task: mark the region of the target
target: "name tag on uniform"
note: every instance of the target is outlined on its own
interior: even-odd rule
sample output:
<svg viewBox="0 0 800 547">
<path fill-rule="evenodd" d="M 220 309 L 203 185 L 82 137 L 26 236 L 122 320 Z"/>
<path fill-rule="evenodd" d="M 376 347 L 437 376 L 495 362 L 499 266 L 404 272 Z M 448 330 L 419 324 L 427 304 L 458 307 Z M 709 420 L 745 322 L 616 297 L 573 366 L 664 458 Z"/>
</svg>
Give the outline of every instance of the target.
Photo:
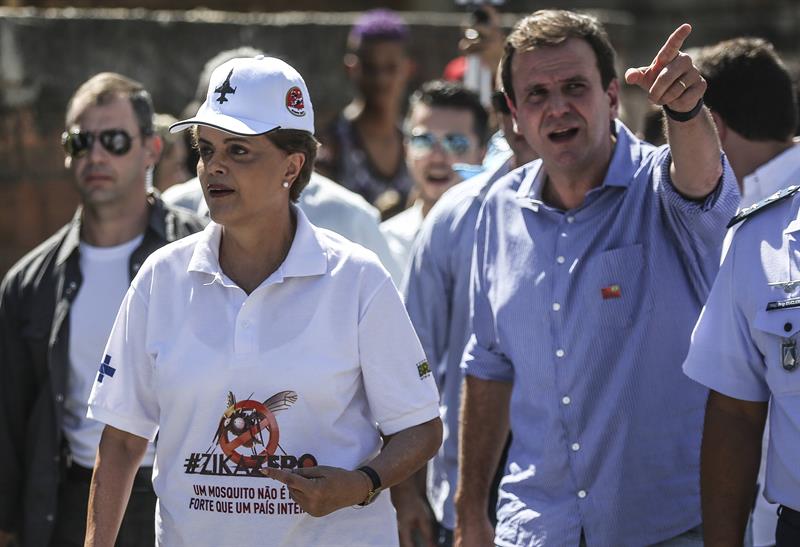
<svg viewBox="0 0 800 547">
<path fill-rule="evenodd" d="M 768 311 L 780 310 L 798 307 L 800 307 L 800 297 L 786 300 L 780 301 L 769 302 L 766 309 Z"/>
</svg>

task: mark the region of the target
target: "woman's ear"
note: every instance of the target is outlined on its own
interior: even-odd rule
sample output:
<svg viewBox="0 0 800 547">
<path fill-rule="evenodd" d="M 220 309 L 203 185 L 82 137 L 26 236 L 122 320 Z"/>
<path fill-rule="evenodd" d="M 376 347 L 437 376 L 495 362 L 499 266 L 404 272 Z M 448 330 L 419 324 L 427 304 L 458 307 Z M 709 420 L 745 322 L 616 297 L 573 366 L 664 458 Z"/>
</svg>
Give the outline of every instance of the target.
<svg viewBox="0 0 800 547">
<path fill-rule="evenodd" d="M 283 178 L 291 183 L 293 183 L 300 173 L 305 163 L 305 154 L 298 152 L 287 154 L 287 163 Z"/>
</svg>

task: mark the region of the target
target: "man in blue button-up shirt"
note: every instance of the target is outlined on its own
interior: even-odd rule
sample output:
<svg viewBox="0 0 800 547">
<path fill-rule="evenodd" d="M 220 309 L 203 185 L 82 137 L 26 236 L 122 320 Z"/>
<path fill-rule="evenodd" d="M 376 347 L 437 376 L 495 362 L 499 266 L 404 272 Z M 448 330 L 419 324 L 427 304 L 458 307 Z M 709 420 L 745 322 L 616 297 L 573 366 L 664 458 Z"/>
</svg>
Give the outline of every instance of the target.
<svg viewBox="0 0 800 547">
<path fill-rule="evenodd" d="M 469 303 L 470 277 L 469 265 L 475 240 L 475 227 L 481 204 L 492 184 L 514 169 L 538 157 L 524 138 L 514 131 L 510 112 L 501 90 L 492 94 L 492 104 L 501 129 L 502 141 L 512 154 L 501 164 L 455 186 L 444 194 L 428 214 L 416 239 L 402 288 L 408 312 L 433 370 L 441 396 L 440 410 L 444 426 L 444 439 L 440 450 L 430 463 L 427 476 L 427 497 L 438 524 L 438 546 L 451 546 L 455 519 L 453 499 L 456 490 L 458 459 L 458 425 L 462 378 L 460 367 L 463 351 L 471 332 Z M 396 486 L 391 492 L 398 512 L 402 546 L 404 528 L 416 526 L 423 530 L 426 523 L 424 495 L 412 491 L 405 495 L 405 507 L 400 507 L 399 499 L 404 495 Z"/>
<path fill-rule="evenodd" d="M 715 275 L 726 223 L 736 210 L 739 197 L 734 176 L 721 154 L 713 124 L 701 101 L 706 84 L 681 46 L 692 28 L 684 24 L 671 35 L 649 67 L 628 70 L 625 80 L 648 91 L 651 102 L 665 106 L 670 147 L 655 148 L 639 140 L 617 118 L 619 84 L 614 72 L 614 53 L 603 30 L 594 18 L 565 11 L 539 11 L 519 22 L 508 39 L 503 68 L 504 85 L 519 130 L 542 158 L 496 182 L 487 197 L 478 220 L 472 279 L 473 332 L 463 359 L 467 377 L 462 411 L 456 542 L 461 545 L 646 545 L 678 538 L 701 545 L 698 466 L 705 391 L 680 372 L 692 328 Z M 497 528 L 494 532 L 484 512 L 489 482 L 510 423 L 514 435 L 499 495 Z"/>
</svg>

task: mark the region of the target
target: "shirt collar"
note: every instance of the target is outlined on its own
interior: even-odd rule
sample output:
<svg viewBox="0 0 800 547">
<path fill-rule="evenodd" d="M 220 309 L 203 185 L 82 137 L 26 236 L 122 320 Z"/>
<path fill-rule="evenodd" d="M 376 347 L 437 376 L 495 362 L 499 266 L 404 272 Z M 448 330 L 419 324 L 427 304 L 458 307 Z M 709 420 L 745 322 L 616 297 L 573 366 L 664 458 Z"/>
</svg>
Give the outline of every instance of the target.
<svg viewBox="0 0 800 547">
<path fill-rule="evenodd" d="M 783 234 L 792 234 L 800 231 L 800 193 L 796 193 L 792 198 L 792 202 L 790 211 L 786 220 L 786 227 L 783 231 Z"/>
<path fill-rule="evenodd" d="M 615 120 L 614 125 L 616 136 L 616 142 L 612 154 L 612 158 L 601 186 L 627 188 L 631 182 L 636 171 L 636 166 L 640 164 L 641 159 L 645 152 L 645 146 L 651 146 L 637 138 L 620 120 Z M 542 203 L 541 198 L 545 174 L 541 159 L 532 162 L 517 192 L 517 198 L 522 206 L 537 210 Z"/>
<path fill-rule="evenodd" d="M 328 254 L 326 249 L 319 240 L 319 235 L 302 210 L 295 205 L 291 205 L 297 220 L 297 225 L 294 239 L 285 260 L 269 278 L 274 283 L 282 282 L 286 278 L 322 275 L 327 272 L 328 264 Z M 199 272 L 211 275 L 218 279 L 222 278 L 223 274 L 219 263 L 219 250 L 222 234 L 222 226 L 212 221 L 208 225 L 200 235 L 187 268 L 187 272 Z"/>
<path fill-rule="evenodd" d="M 752 173 L 744 177 L 743 182 L 744 191 L 740 205 L 740 209 L 745 208 L 762 200 L 791 184 L 797 184 L 796 180 L 786 180 L 797 171 L 800 164 L 800 144 L 795 144 L 758 168 Z"/>
<path fill-rule="evenodd" d="M 395 233 L 404 237 L 413 239 L 418 232 L 423 222 L 424 218 L 422 213 L 423 203 L 422 199 L 417 199 L 412 206 L 393 217 L 397 221 L 387 224 Z"/>
<path fill-rule="evenodd" d="M 167 241 L 167 216 L 171 215 L 156 191 L 148 193 L 147 197 L 148 205 L 148 224 L 146 230 L 150 230 L 163 241 Z M 83 207 L 79 206 L 68 226 L 66 235 L 56 257 L 56 263 L 60 265 L 64 262 L 79 248 Z"/>
</svg>

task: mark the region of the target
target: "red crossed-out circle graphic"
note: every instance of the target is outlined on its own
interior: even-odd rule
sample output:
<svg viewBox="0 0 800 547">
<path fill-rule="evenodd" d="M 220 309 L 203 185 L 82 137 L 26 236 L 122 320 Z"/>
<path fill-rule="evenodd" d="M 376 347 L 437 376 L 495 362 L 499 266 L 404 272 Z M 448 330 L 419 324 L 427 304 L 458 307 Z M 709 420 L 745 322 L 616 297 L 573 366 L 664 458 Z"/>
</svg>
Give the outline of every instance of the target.
<svg viewBox="0 0 800 547">
<path fill-rule="evenodd" d="M 239 410 L 255 411 L 260 418 L 259 422 L 231 439 L 228 436 L 228 431 L 224 427 L 225 416 L 221 417 L 220 426 L 221 433 L 219 437 L 219 444 L 222 450 L 233 462 L 244 467 L 253 468 L 260 468 L 265 457 L 273 455 L 278 447 L 279 437 L 279 428 L 273 413 L 261 402 L 250 400 L 244 400 L 236 403 L 233 407 L 234 411 Z M 237 451 L 241 445 L 250 445 L 257 438 L 260 432 L 266 430 L 269 438 L 264 449 L 255 456 L 243 454 Z"/>
</svg>

